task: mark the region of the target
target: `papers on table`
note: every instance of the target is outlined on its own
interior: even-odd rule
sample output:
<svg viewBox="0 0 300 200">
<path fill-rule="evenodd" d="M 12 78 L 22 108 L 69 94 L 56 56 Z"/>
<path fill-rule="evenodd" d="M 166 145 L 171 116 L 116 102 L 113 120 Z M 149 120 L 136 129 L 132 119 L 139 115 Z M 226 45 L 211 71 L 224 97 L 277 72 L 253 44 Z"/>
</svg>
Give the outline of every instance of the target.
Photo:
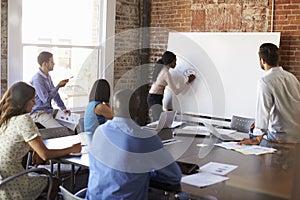
<svg viewBox="0 0 300 200">
<path fill-rule="evenodd" d="M 182 125 L 184 123 L 181 121 L 173 121 L 171 127 L 169 128 L 175 128 Z"/>
<path fill-rule="evenodd" d="M 210 162 L 200 167 L 200 171 L 199 173 L 183 177 L 181 182 L 199 187 L 203 187 L 218 183 L 229 179 L 228 177 L 224 176 L 230 172 L 238 167 L 239 166 L 214 162 Z"/>
<path fill-rule="evenodd" d="M 228 129 L 216 128 L 220 135 L 227 135 L 237 132 L 237 131 L 232 129 Z"/>
<path fill-rule="evenodd" d="M 205 126 L 186 126 L 182 128 L 175 129 L 175 134 L 188 134 L 197 135 L 208 136 L 211 134 Z M 216 128 L 219 133 L 219 134 L 224 135 L 228 135 L 237 132 L 236 130 L 228 129 Z"/>
<path fill-rule="evenodd" d="M 238 152 L 242 153 L 246 155 L 259 155 L 269 153 L 273 153 L 277 150 L 276 149 L 267 147 L 263 147 L 258 145 L 238 145 L 237 142 L 221 142 L 223 143 L 218 143 L 214 145 L 219 146 L 227 149 L 234 150 Z"/>
<path fill-rule="evenodd" d="M 181 142 L 181 140 L 171 139 L 167 140 L 162 141 L 162 142 L 164 146 L 176 143 Z"/>
<path fill-rule="evenodd" d="M 201 167 L 200 166 L 200 170 L 206 172 L 215 174 L 220 175 L 226 175 L 230 172 L 238 167 L 239 166 L 226 164 L 215 162 L 210 162 L 206 164 Z"/>
<path fill-rule="evenodd" d="M 199 187 L 203 187 L 207 186 L 224 181 L 230 178 L 228 178 L 228 177 L 216 175 L 209 173 L 204 172 L 200 172 L 195 174 L 186 176 L 182 178 L 181 182 L 192 185 Z"/>
<path fill-rule="evenodd" d="M 206 127 L 202 126 L 186 126 L 182 128 L 175 129 L 175 134 L 187 134 L 198 135 L 209 136 L 210 134 L 207 129 Z"/>
</svg>

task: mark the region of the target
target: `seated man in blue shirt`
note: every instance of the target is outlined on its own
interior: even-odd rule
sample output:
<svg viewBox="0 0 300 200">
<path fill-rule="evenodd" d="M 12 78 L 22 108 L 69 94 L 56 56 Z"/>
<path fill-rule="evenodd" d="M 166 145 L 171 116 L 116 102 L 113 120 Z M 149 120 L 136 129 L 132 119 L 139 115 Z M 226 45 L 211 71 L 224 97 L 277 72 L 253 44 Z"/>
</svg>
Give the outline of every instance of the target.
<svg viewBox="0 0 300 200">
<path fill-rule="evenodd" d="M 130 117 L 129 108 L 132 91 L 127 89 L 118 91 L 114 96 L 113 104 L 114 118 L 97 128 L 94 134 L 92 143 L 89 150 L 89 154 L 90 170 L 88 184 L 88 189 L 86 198 L 90 200 L 123 199 L 148 200 L 148 190 L 150 180 L 171 185 L 179 185 L 181 180 L 181 170 L 169 152 L 164 147 L 159 137 L 154 133 L 148 130 L 141 129 Z"/>
<path fill-rule="evenodd" d="M 59 108 L 64 111 L 65 114 L 70 114 L 70 110 L 67 110 L 58 92 L 59 88 L 64 87 L 69 80 L 69 79 L 61 80 L 55 88 L 51 78 L 49 72 L 53 70 L 55 64 L 53 58 L 53 54 L 45 51 L 40 53 L 37 60 L 40 66 L 38 71 L 33 77 L 30 83 L 36 90 L 36 94 L 35 99 L 36 103 L 33 108 L 31 114 L 30 112 L 32 118 L 34 122 L 38 122 L 46 128 L 60 127 L 61 125 L 53 117 L 53 112 L 54 110 L 51 104 L 52 98 Z"/>
</svg>

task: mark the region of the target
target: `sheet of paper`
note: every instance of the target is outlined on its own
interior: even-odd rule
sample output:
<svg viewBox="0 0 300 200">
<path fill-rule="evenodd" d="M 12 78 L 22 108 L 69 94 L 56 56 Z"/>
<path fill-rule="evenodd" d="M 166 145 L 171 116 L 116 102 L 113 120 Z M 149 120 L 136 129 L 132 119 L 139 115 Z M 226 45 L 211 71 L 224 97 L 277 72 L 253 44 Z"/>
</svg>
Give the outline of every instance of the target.
<svg viewBox="0 0 300 200">
<path fill-rule="evenodd" d="M 167 145 L 173 144 L 176 143 L 181 142 L 181 140 L 171 139 L 170 140 L 164 141 L 162 142 L 164 146 Z"/>
<path fill-rule="evenodd" d="M 159 121 L 154 121 L 156 122 L 152 122 L 146 125 L 148 127 L 153 128 L 157 127 Z"/>
<path fill-rule="evenodd" d="M 55 119 L 65 126 L 72 130 L 75 130 L 76 127 L 79 122 L 80 116 L 81 115 L 76 113 L 72 113 L 69 115 L 65 114 L 63 111 L 59 110 L 58 109 L 57 115 L 56 113 Z"/>
<path fill-rule="evenodd" d="M 235 149 L 237 151 L 247 155 L 249 154 L 254 155 L 258 155 L 270 153 L 273 153 L 277 150 L 276 149 L 265 147 L 260 146 L 256 145 L 248 145 L 250 146 L 242 145 L 246 147 L 245 148 Z"/>
<path fill-rule="evenodd" d="M 242 146 L 237 144 L 237 142 L 220 142 L 222 143 L 217 143 L 214 145 L 225 148 L 226 149 L 237 149 L 242 147 Z"/>
<path fill-rule="evenodd" d="M 175 128 L 182 125 L 184 123 L 181 121 L 173 121 L 171 127 L 169 128 Z"/>
<path fill-rule="evenodd" d="M 237 132 L 236 130 L 228 129 L 216 128 L 221 135 L 223 134 L 226 135 Z"/>
<path fill-rule="evenodd" d="M 209 173 L 204 172 L 200 172 L 192 175 L 184 176 L 181 181 L 183 183 L 189 184 L 192 185 L 199 187 L 203 187 L 215 184 L 229 179 L 228 177 L 217 175 Z"/>
<path fill-rule="evenodd" d="M 239 166 L 226 164 L 215 162 L 210 162 L 200 167 L 200 169 L 201 171 L 215 174 L 220 175 L 226 175 L 230 172 L 237 168 Z"/>
<path fill-rule="evenodd" d="M 218 143 L 214 145 L 228 149 L 234 150 L 238 152 L 242 153 L 246 155 L 259 155 L 269 153 L 273 153 L 277 150 L 276 149 L 267 147 L 263 147 L 258 145 L 239 145 L 235 142 L 221 142 L 223 143 Z"/>
<path fill-rule="evenodd" d="M 72 136 L 68 136 L 56 138 L 47 139 L 43 140 L 44 143 L 48 149 L 57 149 L 66 148 L 71 146 L 77 143 L 80 143 L 80 137 L 79 139 L 78 135 L 70 135 Z"/>
<path fill-rule="evenodd" d="M 181 134 L 190 134 L 199 135 L 208 136 L 211 134 L 208 131 L 206 127 L 202 126 L 186 126 L 182 128 L 175 129 L 175 135 L 176 133 Z"/>
</svg>

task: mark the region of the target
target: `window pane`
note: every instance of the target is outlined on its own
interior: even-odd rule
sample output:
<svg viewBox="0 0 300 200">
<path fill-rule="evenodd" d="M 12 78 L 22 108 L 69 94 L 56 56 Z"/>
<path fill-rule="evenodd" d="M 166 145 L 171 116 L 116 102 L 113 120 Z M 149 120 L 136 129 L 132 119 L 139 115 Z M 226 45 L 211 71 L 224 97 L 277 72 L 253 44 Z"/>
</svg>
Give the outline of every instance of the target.
<svg viewBox="0 0 300 200">
<path fill-rule="evenodd" d="M 85 107 L 88 102 L 88 95 L 91 88 L 94 82 L 97 78 L 98 70 L 98 57 L 99 53 L 98 49 L 82 48 L 61 48 L 53 47 L 51 48 L 47 47 L 25 46 L 23 49 L 23 66 L 24 68 L 23 73 L 24 81 L 29 82 L 34 74 L 38 71 L 39 65 L 37 62 L 37 57 L 40 52 L 45 50 L 53 53 L 54 61 L 55 63 L 54 70 L 50 73 L 54 83 L 56 86 L 60 80 L 66 79 L 72 77 L 67 85 L 59 90 L 60 95 L 68 108 L 76 107 Z"/>
<path fill-rule="evenodd" d="M 99 46 L 99 0 L 27 0 L 23 1 L 22 14 L 22 23 L 23 27 L 22 32 L 22 39 L 23 43 L 52 44 L 69 44 L 74 45 L 95 46 Z"/>
<path fill-rule="evenodd" d="M 37 62 L 37 56 L 42 51 L 48 51 L 54 54 L 55 69 L 50 73 L 55 85 L 61 80 L 73 77 L 67 85 L 59 90 L 62 98 L 68 108 L 77 107 L 85 107 L 88 102 L 88 95 L 93 83 L 98 77 L 98 73 L 100 49 L 99 42 L 99 24 L 100 16 L 99 12 L 100 0 L 27 0 L 22 2 L 22 32 L 23 54 L 23 80 L 28 82 L 37 71 L 39 66 Z"/>
</svg>

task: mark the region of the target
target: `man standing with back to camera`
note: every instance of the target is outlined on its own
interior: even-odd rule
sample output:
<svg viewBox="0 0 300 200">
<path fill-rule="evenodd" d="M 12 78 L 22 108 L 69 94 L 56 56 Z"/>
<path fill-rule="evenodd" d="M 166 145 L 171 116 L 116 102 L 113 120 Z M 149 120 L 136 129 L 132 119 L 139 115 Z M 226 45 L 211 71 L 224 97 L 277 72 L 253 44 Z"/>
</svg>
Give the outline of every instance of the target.
<svg viewBox="0 0 300 200">
<path fill-rule="evenodd" d="M 279 51 L 277 46 L 271 43 L 263 43 L 259 49 L 259 59 L 261 68 L 266 71 L 265 75 L 258 81 L 257 105 L 255 123 L 255 127 L 252 134 L 250 134 L 250 139 L 245 139 L 239 143 L 242 144 L 260 144 L 263 138 L 263 135 L 267 135 L 267 139 L 274 142 L 285 143 L 294 143 L 299 142 L 300 136 L 299 129 L 300 131 L 300 84 L 296 77 L 291 73 L 283 69 L 279 64 Z"/>
<path fill-rule="evenodd" d="M 61 127 L 61 125 L 54 119 L 53 115 L 55 112 L 51 104 L 52 98 L 59 108 L 64 111 L 65 114 L 71 114 L 70 110 L 67 110 L 65 105 L 60 96 L 58 92 L 59 88 L 64 87 L 68 83 L 69 79 L 61 80 L 55 88 L 51 78 L 49 72 L 53 70 L 55 64 L 53 58 L 53 54 L 46 51 L 42 51 L 38 56 L 37 60 L 40 66 L 38 71 L 33 77 L 30 83 L 36 90 L 36 95 L 35 99 L 36 103 L 33 108 L 31 114 L 30 112 L 32 118 L 34 122 L 38 122 L 46 128 Z"/>
</svg>

